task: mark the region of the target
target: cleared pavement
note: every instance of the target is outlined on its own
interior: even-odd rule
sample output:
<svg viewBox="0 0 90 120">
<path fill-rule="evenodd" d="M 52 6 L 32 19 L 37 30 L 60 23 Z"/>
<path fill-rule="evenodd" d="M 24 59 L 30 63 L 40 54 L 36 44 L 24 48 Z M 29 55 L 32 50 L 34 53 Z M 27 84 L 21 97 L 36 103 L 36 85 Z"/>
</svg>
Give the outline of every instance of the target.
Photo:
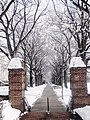
<svg viewBox="0 0 90 120">
<path fill-rule="evenodd" d="M 53 88 L 48 84 L 45 88 L 41 97 L 41 98 L 38 99 L 35 103 L 31 109 L 32 112 L 66 112 L 66 108 L 65 107 L 60 100 L 59 102 L 58 99 L 58 98 L 53 90 Z"/>
</svg>

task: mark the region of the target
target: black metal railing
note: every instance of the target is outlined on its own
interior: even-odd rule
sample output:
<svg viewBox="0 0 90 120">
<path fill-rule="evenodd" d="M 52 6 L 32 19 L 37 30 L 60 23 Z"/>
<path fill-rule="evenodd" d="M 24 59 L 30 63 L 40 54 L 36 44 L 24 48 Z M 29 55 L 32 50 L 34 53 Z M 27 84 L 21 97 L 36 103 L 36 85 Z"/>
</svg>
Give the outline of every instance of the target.
<svg viewBox="0 0 90 120">
<path fill-rule="evenodd" d="M 72 114 L 71 118 L 74 120 L 83 120 L 81 116 L 76 112 L 73 114 Z"/>
<path fill-rule="evenodd" d="M 49 115 L 50 111 L 50 107 L 49 102 L 49 98 L 47 96 L 47 102 L 46 100 L 47 106 L 47 112 Z"/>
<path fill-rule="evenodd" d="M 31 107 L 28 102 L 26 98 L 27 97 L 24 97 L 24 101 L 25 111 L 31 112 Z"/>
</svg>

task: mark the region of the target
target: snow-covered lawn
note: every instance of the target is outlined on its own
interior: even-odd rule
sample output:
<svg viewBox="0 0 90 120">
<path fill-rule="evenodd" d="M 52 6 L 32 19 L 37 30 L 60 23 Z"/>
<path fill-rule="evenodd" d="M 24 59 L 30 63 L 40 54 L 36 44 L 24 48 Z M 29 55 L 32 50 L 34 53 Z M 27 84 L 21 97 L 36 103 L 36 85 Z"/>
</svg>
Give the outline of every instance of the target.
<svg viewBox="0 0 90 120">
<path fill-rule="evenodd" d="M 70 99 L 71 93 L 70 86 L 68 82 L 68 88 L 65 88 L 63 85 L 63 89 L 61 86 L 59 86 L 52 84 L 53 89 L 58 97 L 58 100 L 63 102 L 64 105 L 68 105 Z"/>
<path fill-rule="evenodd" d="M 25 92 L 25 96 L 27 99 L 30 106 L 32 107 L 35 101 L 39 98 L 40 98 L 43 92 L 43 91 L 47 84 L 45 84 L 35 87 L 28 87 L 26 91 Z M 3 101 L 4 103 L 4 105 L 2 113 L 3 117 L 3 120 L 18 120 L 18 118 L 21 112 L 18 110 L 11 107 L 9 102 L 7 101 Z M 71 91 L 69 85 L 70 87 L 69 83 L 68 86 L 67 90 L 64 86 L 63 89 L 63 100 L 62 97 L 62 88 L 61 86 L 57 86 L 57 85 L 52 84 L 50 85 L 54 88 L 53 89 L 57 95 L 58 96 L 58 100 L 63 102 L 64 105 L 67 105 L 69 101 L 71 95 Z M 84 106 L 86 107 L 76 109 L 73 111 L 76 111 L 83 119 L 84 120 L 90 120 L 90 106 Z M 5 94 L 5 90 L 7 95 L 8 93 L 8 88 L 4 87 L 6 88 L 2 87 L 3 89 L 2 88 L 0 92 L 4 94 Z M 90 82 L 88 85 L 88 91 L 90 94 Z"/>
<path fill-rule="evenodd" d="M 46 84 L 41 85 L 36 87 L 28 87 L 26 91 L 25 92 L 25 97 L 26 97 L 28 101 L 30 106 L 33 106 L 34 102 L 39 98 L 41 97 L 43 91 L 46 86 Z M 3 111 L 2 112 L 3 120 L 19 120 L 19 116 L 21 112 L 22 111 L 12 108 L 9 102 L 5 100 L 4 102 L 3 100 Z M 2 87 L 2 89 L 0 90 L 2 90 L 1 94 L 8 95 L 8 87 Z"/>
<path fill-rule="evenodd" d="M 25 92 L 25 96 L 30 106 L 32 107 L 34 103 L 37 99 L 41 97 L 42 94 L 44 89 L 46 86 L 46 84 L 41 85 L 36 87 L 28 87 L 26 91 Z"/>
<path fill-rule="evenodd" d="M 0 95 L 4 95 L 2 96 L 7 95 L 9 94 L 9 86 L 0 86 Z"/>
<path fill-rule="evenodd" d="M 87 106 L 73 110 L 76 112 L 81 116 L 83 120 L 90 120 L 90 106 Z"/>
<path fill-rule="evenodd" d="M 2 114 L 3 120 L 20 120 L 17 118 L 19 118 L 21 111 L 11 107 L 10 103 L 8 102 L 10 101 L 5 101 L 7 100 L 3 101 L 3 107 Z"/>
<path fill-rule="evenodd" d="M 67 90 L 64 86 L 63 89 L 63 100 L 62 97 L 62 87 L 58 86 L 53 84 L 52 86 L 59 99 L 57 100 L 61 100 L 64 104 L 64 105 L 68 105 L 71 94 L 71 91 L 69 85 L 70 87 L 69 83 L 68 86 Z M 90 120 L 90 106 L 85 106 L 85 107 L 74 109 L 74 112 L 76 112 L 81 116 L 83 120 Z M 90 94 L 90 83 L 88 83 L 87 86 L 88 94 Z"/>
</svg>

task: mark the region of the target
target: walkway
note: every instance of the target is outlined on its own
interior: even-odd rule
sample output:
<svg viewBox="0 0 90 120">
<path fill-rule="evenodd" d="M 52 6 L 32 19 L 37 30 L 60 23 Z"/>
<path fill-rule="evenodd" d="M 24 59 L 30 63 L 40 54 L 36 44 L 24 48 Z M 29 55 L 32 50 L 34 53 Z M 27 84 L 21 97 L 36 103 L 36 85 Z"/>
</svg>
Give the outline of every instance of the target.
<svg viewBox="0 0 90 120">
<path fill-rule="evenodd" d="M 49 99 L 49 108 L 50 112 L 66 112 L 66 110 L 61 101 L 58 101 L 58 98 L 53 90 L 53 88 L 48 84 L 45 88 L 41 97 L 41 98 L 38 99 L 35 103 L 31 110 L 31 111 L 36 112 L 46 112 L 47 110 L 47 96 Z"/>
</svg>

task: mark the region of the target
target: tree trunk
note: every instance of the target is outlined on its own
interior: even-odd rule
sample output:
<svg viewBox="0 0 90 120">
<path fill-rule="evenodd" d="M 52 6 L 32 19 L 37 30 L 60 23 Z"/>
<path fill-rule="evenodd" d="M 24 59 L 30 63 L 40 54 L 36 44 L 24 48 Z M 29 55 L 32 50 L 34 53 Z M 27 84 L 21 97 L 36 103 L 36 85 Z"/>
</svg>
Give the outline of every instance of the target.
<svg viewBox="0 0 90 120">
<path fill-rule="evenodd" d="M 64 84 L 67 89 L 67 73 L 65 69 L 64 71 Z"/>
<path fill-rule="evenodd" d="M 33 87 L 33 79 L 32 74 L 32 70 L 30 70 L 30 86 Z"/>
<path fill-rule="evenodd" d="M 37 83 L 37 75 L 35 71 L 35 86 L 39 85 Z"/>
</svg>

